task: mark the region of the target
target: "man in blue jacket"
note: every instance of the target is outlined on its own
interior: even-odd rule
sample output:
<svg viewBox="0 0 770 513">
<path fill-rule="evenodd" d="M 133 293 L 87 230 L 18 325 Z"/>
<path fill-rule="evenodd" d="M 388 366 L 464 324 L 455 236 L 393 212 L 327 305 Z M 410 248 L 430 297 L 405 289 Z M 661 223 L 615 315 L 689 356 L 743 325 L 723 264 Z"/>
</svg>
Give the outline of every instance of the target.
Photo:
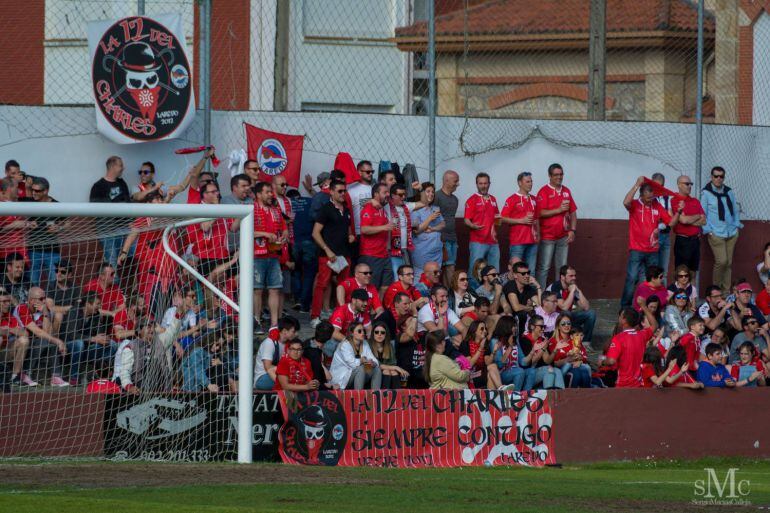
<svg viewBox="0 0 770 513">
<path fill-rule="evenodd" d="M 701 194 L 701 204 L 706 215 L 706 223 L 703 227 L 703 232 L 706 237 L 714 255 L 713 282 L 721 286 L 723 291 L 729 290 L 731 283 L 731 270 L 734 248 L 738 238 L 738 230 L 744 227 L 740 221 L 740 209 L 733 192 L 730 187 L 724 185 L 726 172 L 723 167 L 717 166 L 711 170 L 711 180 L 704 188 Z"/>
</svg>

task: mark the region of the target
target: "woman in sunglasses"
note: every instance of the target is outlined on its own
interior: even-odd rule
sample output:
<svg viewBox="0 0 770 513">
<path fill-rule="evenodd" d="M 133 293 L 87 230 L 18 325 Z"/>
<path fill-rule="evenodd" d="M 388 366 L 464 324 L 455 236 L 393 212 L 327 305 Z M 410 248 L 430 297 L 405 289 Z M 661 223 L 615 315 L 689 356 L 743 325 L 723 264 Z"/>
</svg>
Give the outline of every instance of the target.
<svg viewBox="0 0 770 513">
<path fill-rule="evenodd" d="M 675 272 L 675 281 L 668 286 L 668 293 L 669 299 L 675 295 L 678 289 L 684 289 L 693 306 L 696 304 L 698 299 L 698 290 L 692 282 L 692 275 L 689 268 L 683 264 L 676 267 Z"/>
<path fill-rule="evenodd" d="M 369 341 L 369 345 L 374 355 L 378 362 L 382 375 L 382 380 L 381 384 L 383 389 L 397 389 L 402 388 L 401 384 L 405 382 L 409 377 L 409 373 L 397 365 L 395 351 L 392 344 L 390 334 L 386 325 L 381 322 L 376 322 L 372 329 L 372 335 Z"/>
<path fill-rule="evenodd" d="M 590 368 L 587 364 L 587 353 L 582 343 L 583 335 L 582 330 L 573 327 L 569 314 L 563 313 L 557 318 L 555 331 L 549 342 L 548 353 L 544 360 L 562 371 L 565 385 L 571 388 L 590 388 L 591 374 Z"/>
<path fill-rule="evenodd" d="M 472 322 L 467 331 L 465 336 L 458 349 L 461 354 L 466 357 L 470 364 L 472 381 L 475 388 L 499 389 L 502 385 L 499 370 L 493 359 L 493 355 L 487 355 L 488 345 L 488 331 L 484 322 L 476 320 Z"/>
<path fill-rule="evenodd" d="M 538 384 L 542 389 L 564 388 L 564 380 L 561 371 L 546 363 L 545 358 L 548 354 L 548 340 L 544 337 L 545 321 L 540 315 L 532 315 L 528 322 L 528 332 L 519 339 L 523 357 L 522 363 L 526 368 L 526 375 L 523 390 L 533 390 Z"/>
<path fill-rule="evenodd" d="M 474 304 L 477 298 L 476 294 L 470 289 L 468 273 L 464 270 L 458 268 L 453 275 L 451 282 L 451 290 L 448 297 L 449 306 L 460 319 L 466 314 L 474 311 Z"/>
<path fill-rule="evenodd" d="M 664 331 L 666 336 L 670 336 L 675 331 L 682 334 L 687 333 L 687 322 L 694 314 L 691 301 L 685 289 L 679 287 L 670 298 L 666 307 L 664 315 Z"/>
<path fill-rule="evenodd" d="M 337 384 L 342 389 L 348 389 L 363 390 L 368 383 L 370 389 L 381 389 L 382 373 L 379 364 L 366 339 L 366 334 L 363 323 L 354 321 L 349 327 L 346 339 L 342 341 L 335 351 L 330 370 L 333 384 Z"/>
</svg>

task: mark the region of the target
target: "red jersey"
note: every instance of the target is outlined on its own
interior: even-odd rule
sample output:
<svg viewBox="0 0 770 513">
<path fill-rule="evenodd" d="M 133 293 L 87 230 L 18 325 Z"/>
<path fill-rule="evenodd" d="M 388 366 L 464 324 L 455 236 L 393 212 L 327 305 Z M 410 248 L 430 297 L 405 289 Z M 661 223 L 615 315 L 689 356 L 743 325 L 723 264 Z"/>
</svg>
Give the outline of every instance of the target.
<svg viewBox="0 0 770 513">
<path fill-rule="evenodd" d="M 770 293 L 768 293 L 767 288 L 763 288 L 757 295 L 755 301 L 757 306 L 764 315 L 770 315 Z"/>
<path fill-rule="evenodd" d="M 653 364 L 649 363 L 643 363 L 641 366 L 641 370 L 642 386 L 645 388 L 653 388 L 656 386 L 651 378 L 657 375 Z"/>
<path fill-rule="evenodd" d="M 533 196 L 529 194 L 525 196 L 518 193 L 515 193 L 506 200 L 501 213 L 502 217 L 518 219 L 524 218 L 528 214 L 532 214 L 535 220 L 533 224 L 529 225 L 525 224 L 516 224 L 510 225 L 509 240 L 510 245 L 516 245 L 531 244 L 535 243 L 535 235 L 536 231 L 535 227 L 537 222 L 536 211 L 536 200 Z"/>
<path fill-rule="evenodd" d="M 88 394 L 120 394 L 121 390 L 119 386 L 114 382 L 110 380 L 104 379 L 98 379 L 88 383 L 85 393 Z"/>
<path fill-rule="evenodd" d="M 0 258 L 4 258 L 8 255 L 14 253 L 18 253 L 22 255 L 26 261 L 27 257 L 25 230 L 22 228 L 15 228 L 0 231 Z M 23 221 L 24 218 L 17 216 L 0 216 L 0 228 L 7 226 L 16 221 Z"/>
<path fill-rule="evenodd" d="M 381 258 L 388 258 L 388 246 L 390 231 L 383 231 L 374 235 L 366 235 L 362 233 L 360 236 L 360 255 Z M 377 208 L 370 202 L 365 205 L 361 211 L 361 226 L 381 226 L 390 224 L 384 208 Z"/>
<path fill-rule="evenodd" d="M 229 257 L 228 240 L 229 230 L 234 220 L 230 219 L 219 218 L 213 221 L 209 230 L 205 231 L 202 228 L 202 224 L 197 224 L 188 226 L 188 240 L 193 254 L 202 260 L 215 259 L 221 260 Z"/>
<path fill-rule="evenodd" d="M 554 361 L 562 360 L 567 357 L 569 353 L 574 347 L 574 346 L 571 340 L 567 340 L 568 345 L 557 350 L 556 349 L 558 342 L 555 337 L 551 337 L 548 344 L 548 352 L 554 354 Z M 581 344 L 579 348 L 583 362 L 587 361 L 587 353 L 585 347 Z"/>
<path fill-rule="evenodd" d="M 13 314 L 21 326 L 26 327 L 33 323 L 38 327 L 42 329 L 44 324 L 45 316 L 42 312 L 33 311 L 28 304 L 24 303 L 15 307 Z"/>
<path fill-rule="evenodd" d="M 187 199 L 187 204 L 201 204 L 201 196 L 200 189 L 196 189 L 191 186 L 188 188 Z"/>
<path fill-rule="evenodd" d="M 553 188 L 550 184 L 546 184 L 538 192 L 536 197 L 538 214 L 540 227 L 540 236 L 542 240 L 557 240 L 566 236 L 571 222 L 571 216 L 578 209 L 570 191 L 567 187 L 562 186 L 560 190 Z M 570 204 L 569 210 L 547 218 L 540 217 L 540 213 L 544 210 L 552 210 L 560 208 L 561 204 L 563 200 L 568 200 Z"/>
<path fill-rule="evenodd" d="M 497 244 L 497 238 L 495 228 L 495 218 L 499 213 L 498 205 L 494 196 L 488 195 L 486 198 L 478 193 L 474 193 L 465 203 L 465 207 L 464 218 L 469 220 L 475 224 L 483 227 L 478 230 L 470 230 L 470 242 L 486 244 Z"/>
<path fill-rule="evenodd" d="M 670 385 L 664 382 L 664 386 L 675 386 L 681 383 L 695 383 L 695 379 L 687 372 L 685 372 L 675 381 Z M 676 363 L 671 371 L 670 376 L 673 376 L 680 372 L 680 368 Z"/>
<path fill-rule="evenodd" d="M 684 202 L 684 206 L 682 214 L 687 216 L 698 215 L 706 215 L 699 200 L 690 196 L 686 197 L 677 195 L 672 200 L 672 207 L 677 211 L 680 200 Z M 702 230 L 700 226 L 690 225 L 679 223 L 673 227 L 673 231 L 675 234 L 689 237 L 694 237 L 699 236 Z"/>
<path fill-rule="evenodd" d="M 293 359 L 285 354 L 279 361 L 276 367 L 276 376 L 287 376 L 290 384 L 306 384 L 313 379 L 313 373 L 310 361 L 304 357 L 299 360 Z M 279 379 L 276 379 L 273 390 L 282 390 Z"/>
<path fill-rule="evenodd" d="M 649 205 L 645 205 L 642 201 L 637 199 L 633 201 L 628 209 L 629 213 L 629 249 L 647 253 L 657 252 L 659 248 L 658 235 L 660 223 L 668 224 L 671 220 L 671 217 L 663 206 L 658 201 L 651 201 Z"/>
<path fill-rule="evenodd" d="M 280 207 L 272 206 L 263 206 L 258 200 L 254 204 L 254 231 L 259 232 L 274 233 L 278 239 L 282 236 L 283 231 L 287 229 L 287 225 L 281 213 Z M 286 244 L 269 243 L 264 237 L 255 237 L 254 254 L 255 258 L 280 258 L 283 250 L 286 246 Z"/>
<path fill-rule="evenodd" d="M 119 287 L 113 284 L 109 285 L 106 289 L 102 289 L 99 284 L 98 278 L 94 278 L 86 284 L 83 290 L 84 293 L 95 291 L 99 297 L 102 303 L 101 307 L 103 310 L 114 311 L 124 306 L 125 304 L 125 299 Z"/>
<path fill-rule="evenodd" d="M 126 309 L 122 309 L 115 314 L 113 321 L 113 331 L 114 333 L 119 325 L 122 329 L 129 330 L 135 330 L 135 320 L 128 319 L 128 312 Z"/>
<path fill-rule="evenodd" d="M 15 317 L 11 311 L 10 311 L 5 314 L 0 314 L 0 328 L 5 328 L 12 331 L 21 327 L 19 320 Z M 8 334 L 4 333 L 0 333 L 0 347 L 5 346 L 8 342 Z"/>
<path fill-rule="evenodd" d="M 393 308 L 394 299 L 397 294 L 402 292 L 407 294 L 412 301 L 418 300 L 422 297 L 415 287 L 411 286 L 406 290 L 400 281 L 394 281 L 386 291 L 383 297 L 382 303 L 384 307 L 390 309 L 395 319 L 396 314 Z"/>
<path fill-rule="evenodd" d="M 373 311 L 383 306 L 379 296 L 378 290 L 374 285 L 370 284 L 365 286 L 357 282 L 354 276 L 346 279 L 339 285 L 343 287 L 345 294 L 345 303 L 349 303 L 351 300 L 353 291 L 357 289 L 365 289 L 369 298 L 369 308 Z"/>
<path fill-rule="evenodd" d="M 372 324 L 368 313 L 365 312 L 360 314 L 354 313 L 350 304 L 345 304 L 335 308 L 329 320 L 333 326 L 341 331 L 345 335 L 347 335 L 347 331 L 350 325 L 354 322 L 362 322 L 366 328 Z"/>
<path fill-rule="evenodd" d="M 688 369 L 693 372 L 697 370 L 697 363 L 699 360 L 699 356 L 701 352 L 701 340 L 692 333 L 687 333 L 680 338 L 678 342 L 685 350 L 687 357 Z"/>
<path fill-rule="evenodd" d="M 629 329 L 618 334 L 613 337 L 607 352 L 607 357 L 617 361 L 618 373 L 616 387 L 642 387 L 641 372 L 641 365 L 646 344 L 653 335 L 653 329 L 647 328 L 640 331 Z"/>
</svg>

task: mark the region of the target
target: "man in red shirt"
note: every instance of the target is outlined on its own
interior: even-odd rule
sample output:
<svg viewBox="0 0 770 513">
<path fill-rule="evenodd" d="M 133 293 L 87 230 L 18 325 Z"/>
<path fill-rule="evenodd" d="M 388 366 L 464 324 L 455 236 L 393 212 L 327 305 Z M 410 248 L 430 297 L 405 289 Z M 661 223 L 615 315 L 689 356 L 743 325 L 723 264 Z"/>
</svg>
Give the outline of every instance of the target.
<svg viewBox="0 0 770 513">
<path fill-rule="evenodd" d="M 200 160 L 191 168 L 185 181 L 189 184 L 187 199 L 187 204 L 198 204 L 202 202 L 202 194 L 200 188 L 209 182 L 216 182 L 216 174 L 209 172 L 202 172 L 203 168 L 206 162 L 214 153 L 213 148 L 206 150 Z"/>
<path fill-rule="evenodd" d="M 683 175 L 678 178 L 677 183 L 679 194 L 674 200 L 674 208 L 680 211 L 679 222 L 672 230 L 676 235 L 674 249 L 675 267 L 684 264 L 694 273 L 698 271 L 700 262 L 700 239 L 702 231 L 701 226 L 705 225 L 706 221 L 705 213 L 698 199 L 691 196 L 693 182 L 689 177 Z"/>
<path fill-rule="evenodd" d="M 12 296 L 6 291 L 0 288 L 0 362 L 12 361 L 11 384 L 16 385 L 36 386 L 38 384 L 26 374 L 22 372 L 23 364 L 29 348 L 29 339 L 26 332 L 12 312 Z"/>
<path fill-rule="evenodd" d="M 279 208 L 275 206 L 272 185 L 265 182 L 259 182 L 255 187 L 256 201 L 254 207 L 254 313 L 256 319 L 260 319 L 262 310 L 262 294 L 264 289 L 268 289 L 268 308 L 270 312 L 270 325 L 273 326 L 277 323 L 280 310 L 280 299 L 283 283 L 279 260 L 283 245 L 288 243 L 288 231 L 287 226 Z M 261 323 L 256 321 L 255 331 L 261 331 Z"/>
<path fill-rule="evenodd" d="M 26 238 L 25 231 L 36 227 L 36 223 L 20 216 L 8 215 L 10 216 L 0 216 L 0 259 L 4 258 L 11 254 L 18 253 L 27 259 Z M 4 178 L 0 180 L 0 202 L 15 201 L 13 194 L 15 190 L 13 182 L 8 178 Z"/>
<path fill-rule="evenodd" d="M 483 259 L 491 266 L 498 268 L 500 256 L 496 230 L 496 222 L 499 215 L 499 211 L 496 198 L 489 194 L 490 178 L 488 174 L 483 172 L 476 175 L 477 193 L 473 194 L 465 203 L 464 220 L 465 225 L 470 228 L 470 244 L 469 269 L 473 268 L 476 260 Z"/>
<path fill-rule="evenodd" d="M 649 340 L 653 337 L 657 324 L 656 320 L 645 304 L 643 311 L 651 327 L 637 331 L 637 327 L 639 323 L 639 314 L 631 308 L 625 308 L 619 313 L 618 323 L 622 331 L 613 337 L 605 359 L 601 365 L 606 366 L 612 366 L 617 364 L 618 372 L 616 387 L 642 387 L 641 366 L 645 349 Z"/>
<path fill-rule="evenodd" d="M 532 175 L 528 172 L 523 172 L 518 175 L 517 180 L 520 189 L 506 200 L 501 213 L 501 223 L 511 225 L 509 235 L 509 257 L 517 257 L 527 263 L 530 269 L 535 269 L 537 258 L 537 249 L 539 239 L 536 200 L 530 193 L 533 187 Z"/>
<path fill-rule="evenodd" d="M 680 207 L 672 217 L 659 202 L 655 201 L 651 185 L 645 183 L 645 176 L 640 176 L 624 198 L 623 204 L 629 213 L 629 256 L 624 287 L 621 299 L 621 308 L 631 307 L 636 284 L 644 281 L 647 268 L 653 266 L 657 266 L 659 245 L 658 239 L 659 225 L 663 224 L 672 227 L 678 223 L 681 212 Z M 638 189 L 640 198 L 633 199 Z"/>
<path fill-rule="evenodd" d="M 408 295 L 411 301 L 410 305 L 413 315 L 416 315 L 418 310 L 429 300 L 422 296 L 413 284 L 414 282 L 414 270 L 412 266 L 407 265 L 403 265 L 398 268 L 397 272 L 398 280 L 392 284 L 387 290 L 383 298 L 383 305 L 390 310 L 394 317 L 396 317 L 396 312 L 394 308 L 394 299 L 397 294 L 402 292 Z"/>
<path fill-rule="evenodd" d="M 380 299 L 379 292 L 375 286 L 371 284 L 372 274 L 370 267 L 366 264 L 357 264 L 354 270 L 354 276 L 344 279 L 336 288 L 337 305 L 343 305 L 351 301 L 353 290 L 362 289 L 366 291 L 368 297 L 369 311 L 374 316 L 378 316 L 384 309 Z"/>
<path fill-rule="evenodd" d="M 549 182 L 539 190 L 536 197 L 537 205 L 537 216 L 539 220 L 539 228 L 540 242 L 538 250 L 538 263 L 536 281 L 544 286 L 551 282 L 548 280 L 552 259 L 556 270 L 567 264 L 569 244 L 573 242 L 575 238 L 577 217 L 576 212 L 577 208 L 570 190 L 562 185 L 564 174 L 562 166 L 555 162 L 548 167 Z"/>
<path fill-rule="evenodd" d="M 362 322 L 369 338 L 371 332 L 371 321 L 368 312 L 368 293 L 363 289 L 357 289 L 353 291 L 350 303 L 339 306 L 333 311 L 330 321 L 334 329 L 332 339 L 340 342 L 345 339 L 349 326 L 354 322 Z"/>
<path fill-rule="evenodd" d="M 117 312 L 125 307 L 125 298 L 119 287 L 114 284 L 115 270 L 111 264 L 105 262 L 100 267 L 98 276 L 89 281 L 83 289 L 84 293 L 95 291 L 101 301 L 101 314 L 113 317 Z"/>
<path fill-rule="evenodd" d="M 372 272 L 372 283 L 379 289 L 382 295 L 393 280 L 393 276 L 388 250 L 390 241 L 390 234 L 398 225 L 393 221 L 388 219 L 385 209 L 389 199 L 389 187 L 381 182 L 372 187 L 372 200 L 361 209 L 361 223 L 360 254 L 358 262 L 367 264 Z"/>
<path fill-rule="evenodd" d="M 286 354 L 279 361 L 276 367 L 276 379 L 274 390 L 282 390 L 296 392 L 301 392 L 317 390 L 320 385 L 319 381 L 314 379 L 311 363 L 308 359 L 302 356 L 303 350 L 303 343 L 298 339 L 293 339 L 288 345 Z"/>
</svg>

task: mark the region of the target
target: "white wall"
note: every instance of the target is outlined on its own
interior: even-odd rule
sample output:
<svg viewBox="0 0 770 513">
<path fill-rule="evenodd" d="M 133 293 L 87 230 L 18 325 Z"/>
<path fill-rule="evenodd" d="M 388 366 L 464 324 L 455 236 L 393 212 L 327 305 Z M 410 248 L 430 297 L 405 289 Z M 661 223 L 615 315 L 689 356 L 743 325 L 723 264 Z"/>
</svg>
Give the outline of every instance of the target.
<svg viewBox="0 0 770 513">
<path fill-rule="evenodd" d="M 565 169 L 565 184 L 575 192 L 581 218 L 626 219 L 621 200 L 638 175 L 662 171 L 671 185 L 681 171 L 690 173 L 693 165 L 694 129 L 690 125 L 671 123 L 570 122 L 519 120 L 470 120 L 463 139 L 467 150 L 479 150 L 494 143 L 502 147 L 473 157 L 462 156 L 459 140 L 465 123 L 462 118 L 438 118 L 437 123 L 438 178 L 449 167 L 461 173 L 460 198 L 465 198 L 474 191 L 474 174 L 486 170 L 492 177 L 492 192 L 502 201 L 515 190 L 515 176 L 523 169 L 534 173 L 536 189 L 545 183 L 547 165 L 559 161 Z M 63 201 L 86 201 L 91 184 L 103 174 L 105 158 L 113 154 L 122 156 L 126 164 L 126 179 L 131 186 L 136 182 L 139 163 L 152 159 L 158 170 L 158 179 L 173 182 L 180 179 L 197 157 L 174 155 L 173 149 L 200 143 L 202 115 L 198 117 L 182 139 L 137 145 L 116 145 L 93 133 L 70 137 L 29 137 L 50 133 L 51 120 L 67 119 L 74 127 L 94 126 L 94 113 L 92 108 L 71 108 L 23 109 L 0 106 L 0 163 L 15 157 L 26 172 L 47 177 L 52 182 L 52 195 Z M 214 112 L 212 133 L 220 158 L 245 145 L 243 121 L 271 130 L 306 135 L 302 172 L 314 175 L 331 169 L 337 151 L 348 151 L 356 161 L 365 158 L 377 164 L 380 159 L 416 163 L 422 180 L 427 180 L 427 121 L 425 117 L 385 115 L 248 112 Z M 709 126 L 704 129 L 704 180 L 711 166 L 720 164 L 728 170 L 728 184 L 734 188 L 745 218 L 770 220 L 770 202 L 766 201 L 770 185 L 770 129 L 757 127 Z M 226 191 L 229 177 L 223 176 L 219 181 Z M 16 119 L 15 124 L 3 125 L 1 120 Z"/>
</svg>

